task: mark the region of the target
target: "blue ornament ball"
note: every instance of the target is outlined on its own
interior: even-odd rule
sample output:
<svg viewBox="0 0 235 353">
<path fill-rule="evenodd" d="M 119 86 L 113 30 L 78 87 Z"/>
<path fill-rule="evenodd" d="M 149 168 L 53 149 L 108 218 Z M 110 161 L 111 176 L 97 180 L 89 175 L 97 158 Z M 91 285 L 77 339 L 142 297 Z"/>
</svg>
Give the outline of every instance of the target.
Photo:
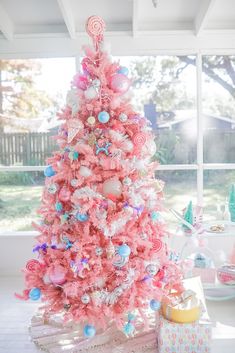
<svg viewBox="0 0 235 353">
<path fill-rule="evenodd" d="M 99 122 L 103 123 L 107 123 L 109 121 L 110 117 L 109 113 L 105 111 L 101 111 L 98 115 L 98 118 Z"/>
<path fill-rule="evenodd" d="M 29 293 L 29 297 L 30 299 L 35 301 L 39 299 L 41 296 L 41 291 L 40 289 L 35 287 L 36 288 L 32 288 Z"/>
<path fill-rule="evenodd" d="M 58 212 L 62 211 L 63 207 L 62 203 L 60 202 L 56 202 L 55 207 L 56 211 Z"/>
<path fill-rule="evenodd" d="M 92 325 L 87 324 L 84 328 L 83 331 L 85 337 L 90 338 L 95 336 L 96 332 L 96 330 L 94 326 Z"/>
<path fill-rule="evenodd" d="M 154 222 L 155 221 L 159 220 L 160 216 L 160 213 L 156 211 L 152 211 L 154 212 L 151 212 L 151 218 Z"/>
<path fill-rule="evenodd" d="M 150 308 L 154 311 L 158 311 L 160 309 L 161 305 L 162 304 L 158 301 L 154 299 L 153 298 L 150 302 Z"/>
<path fill-rule="evenodd" d="M 55 175 L 56 173 L 53 169 L 51 165 L 50 165 L 46 167 L 44 171 L 44 175 L 47 177 L 51 177 Z"/>
<path fill-rule="evenodd" d="M 86 214 L 77 213 L 76 217 L 78 221 L 83 222 L 87 221 L 88 219 L 88 215 Z"/>
<path fill-rule="evenodd" d="M 126 75 L 126 77 L 129 73 L 129 71 L 127 67 L 121 66 L 118 70 L 117 72 L 120 74 Z"/>
<path fill-rule="evenodd" d="M 129 335 L 133 333 L 135 328 L 133 324 L 129 322 L 124 326 L 124 333 L 127 335 Z"/>
<path fill-rule="evenodd" d="M 126 244 L 122 244 L 124 245 L 119 246 L 118 250 L 118 254 L 122 257 L 128 257 L 130 255 L 131 251 L 130 247 Z"/>
</svg>

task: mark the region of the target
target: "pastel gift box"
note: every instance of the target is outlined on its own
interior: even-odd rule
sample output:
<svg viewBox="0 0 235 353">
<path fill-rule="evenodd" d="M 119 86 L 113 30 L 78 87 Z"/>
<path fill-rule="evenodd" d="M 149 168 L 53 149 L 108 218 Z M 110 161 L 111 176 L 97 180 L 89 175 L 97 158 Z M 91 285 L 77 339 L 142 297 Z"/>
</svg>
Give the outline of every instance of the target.
<svg viewBox="0 0 235 353">
<path fill-rule="evenodd" d="M 192 323 L 181 323 L 181 324 L 168 321 L 160 315 L 158 322 L 158 330 L 157 341 L 158 353 L 210 353 L 211 331 L 211 324 L 209 320 L 207 321 L 200 320 L 196 322 Z"/>
</svg>

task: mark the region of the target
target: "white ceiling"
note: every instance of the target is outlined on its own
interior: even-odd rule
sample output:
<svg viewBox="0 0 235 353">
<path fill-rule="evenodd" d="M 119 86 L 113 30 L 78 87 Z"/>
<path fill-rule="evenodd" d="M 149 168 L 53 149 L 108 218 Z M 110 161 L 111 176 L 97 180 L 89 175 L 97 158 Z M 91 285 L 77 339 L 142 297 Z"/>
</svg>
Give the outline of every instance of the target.
<svg viewBox="0 0 235 353">
<path fill-rule="evenodd" d="M 43 44 L 38 40 L 50 37 L 68 39 L 75 42 L 66 45 L 68 49 L 73 47 L 77 39 L 84 35 L 84 25 L 88 17 L 94 14 L 102 16 L 106 23 L 107 35 L 111 37 L 131 37 L 142 43 L 139 39 L 162 36 L 173 36 L 184 37 L 190 44 L 189 37 L 193 47 L 194 43 L 204 43 L 203 39 L 213 35 L 220 36 L 222 42 L 227 35 L 226 47 L 235 48 L 235 8 L 235 0 L 119 0 L 0 0 L 0 53 L 18 51 L 19 43 L 26 45 L 26 40 L 37 38 L 38 43 Z M 156 7 L 152 6 L 154 2 L 158 3 Z M 31 45 L 32 40 L 27 43 Z"/>
</svg>

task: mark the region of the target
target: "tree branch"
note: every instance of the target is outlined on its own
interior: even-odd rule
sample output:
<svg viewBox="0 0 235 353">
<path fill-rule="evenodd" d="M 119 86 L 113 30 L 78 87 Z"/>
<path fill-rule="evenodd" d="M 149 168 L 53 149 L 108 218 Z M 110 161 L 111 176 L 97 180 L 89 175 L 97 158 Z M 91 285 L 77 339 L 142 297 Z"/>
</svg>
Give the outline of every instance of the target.
<svg viewBox="0 0 235 353">
<path fill-rule="evenodd" d="M 235 98 L 235 72 L 233 68 L 230 59 L 228 65 L 223 65 L 224 68 L 234 84 L 230 84 L 225 80 L 210 67 L 210 63 L 204 61 L 202 64 L 203 71 L 207 76 L 211 78 L 218 83 L 226 90 L 227 90 L 232 97 Z M 191 58 L 187 56 L 178 56 L 179 59 L 186 64 L 191 65 L 196 65 L 196 59 Z M 214 69 L 218 68 L 218 65 L 216 68 L 213 64 Z M 183 69 L 184 69 L 188 66 L 184 66 Z M 223 58 L 227 59 L 226 57 Z"/>
</svg>

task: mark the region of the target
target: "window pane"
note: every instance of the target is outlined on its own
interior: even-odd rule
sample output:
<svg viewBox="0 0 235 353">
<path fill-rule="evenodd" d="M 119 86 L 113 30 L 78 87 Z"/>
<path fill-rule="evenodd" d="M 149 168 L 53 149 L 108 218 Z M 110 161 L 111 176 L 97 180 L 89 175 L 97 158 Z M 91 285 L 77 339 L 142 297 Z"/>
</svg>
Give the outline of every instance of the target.
<svg viewBox="0 0 235 353">
<path fill-rule="evenodd" d="M 235 170 L 205 170 L 204 173 L 204 203 L 206 218 L 209 219 L 213 219 L 217 218 L 217 205 L 220 205 L 223 212 L 224 212 L 226 202 L 229 196 L 229 192 L 232 184 L 235 184 Z"/>
<path fill-rule="evenodd" d="M 181 170 L 177 171 L 160 171 L 156 173 L 156 177 L 164 181 L 165 182 L 164 195 L 165 199 L 164 204 L 167 209 L 172 208 L 181 213 L 183 209 L 187 206 L 191 200 L 195 206 L 197 203 L 197 178 L 196 171 L 192 170 Z M 166 220 L 169 224 L 170 228 L 176 229 L 176 227 L 179 222 L 169 211 L 165 215 Z"/>
<path fill-rule="evenodd" d="M 195 56 L 144 56 L 140 57 L 120 57 L 121 64 L 127 66 L 130 70 L 130 75 L 133 79 L 133 102 L 136 109 L 144 114 L 151 122 L 156 135 L 156 141 L 158 149 L 156 157 L 163 164 L 181 164 L 194 163 L 196 160 L 196 140 L 197 134 L 196 111 L 196 79 Z"/>
<path fill-rule="evenodd" d="M 56 132 L 60 123 L 55 114 L 64 106 L 66 93 L 70 86 L 70 82 L 75 72 L 75 58 L 53 58 L 51 59 L 5 60 L 0 60 L 0 165 L 41 165 L 45 164 L 45 160 L 52 152 L 56 147 L 55 141 L 51 138 Z"/>
<path fill-rule="evenodd" d="M 36 221 L 40 217 L 35 213 L 39 206 L 45 177 L 44 178 L 43 172 L 0 172 L 0 231 L 16 231 L 31 230 L 33 229 L 31 225 L 32 221 Z"/>
<path fill-rule="evenodd" d="M 235 163 L 235 78 L 235 56 L 203 56 L 202 64 L 203 66 L 203 107 L 204 129 L 204 162 L 209 163 Z"/>
</svg>

